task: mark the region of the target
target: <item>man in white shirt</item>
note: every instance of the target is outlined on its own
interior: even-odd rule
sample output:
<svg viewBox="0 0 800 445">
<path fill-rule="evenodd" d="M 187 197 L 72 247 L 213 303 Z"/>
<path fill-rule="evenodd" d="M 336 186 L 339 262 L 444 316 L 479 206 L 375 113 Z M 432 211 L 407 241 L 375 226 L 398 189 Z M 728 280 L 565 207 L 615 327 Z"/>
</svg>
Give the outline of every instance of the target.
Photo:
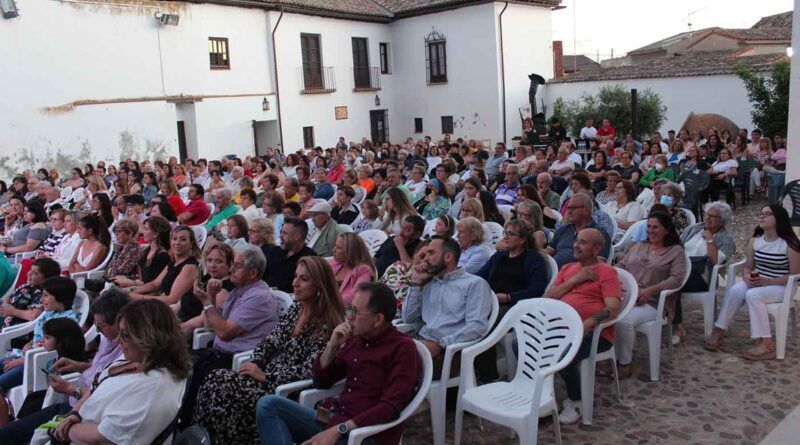
<svg viewBox="0 0 800 445">
<path fill-rule="evenodd" d="M 411 178 L 405 183 L 405 187 L 415 196 L 421 196 L 425 191 L 426 184 L 425 177 L 425 169 L 421 166 L 415 165 L 411 172 Z"/>
<path fill-rule="evenodd" d="M 581 129 L 579 138 L 587 140 L 594 142 L 597 138 L 597 130 L 594 126 L 594 119 L 590 117 L 585 120 L 585 127 Z"/>
<path fill-rule="evenodd" d="M 567 159 L 575 164 L 583 166 L 583 159 L 580 154 L 575 153 L 576 146 L 572 142 L 568 141 L 564 141 L 561 146 L 566 148 L 569 152 Z"/>
<path fill-rule="evenodd" d="M 652 135 L 652 144 L 654 145 L 658 145 L 661 149 L 662 153 L 668 153 L 669 149 L 669 145 L 664 142 L 663 141 L 660 132 L 654 132 Z M 645 154 L 641 155 L 645 157 Z"/>
<path fill-rule="evenodd" d="M 760 151 L 760 140 L 762 136 L 762 132 L 758 129 L 754 129 L 751 134 L 751 138 L 752 142 L 747 145 L 747 151 L 752 155 L 754 155 Z"/>
</svg>

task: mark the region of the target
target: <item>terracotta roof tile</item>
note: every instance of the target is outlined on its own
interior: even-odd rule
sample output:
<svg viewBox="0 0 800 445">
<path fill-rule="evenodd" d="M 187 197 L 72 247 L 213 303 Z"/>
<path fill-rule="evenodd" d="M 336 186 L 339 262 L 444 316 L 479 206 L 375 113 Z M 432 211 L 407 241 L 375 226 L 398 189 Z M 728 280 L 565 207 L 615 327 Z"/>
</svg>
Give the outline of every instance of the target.
<svg viewBox="0 0 800 445">
<path fill-rule="evenodd" d="M 550 79 L 547 83 L 565 83 L 610 80 L 622 80 L 640 78 L 660 78 L 716 75 L 733 73 L 734 66 L 740 62 L 747 63 L 754 71 L 767 71 L 776 62 L 785 58 L 785 53 L 768 54 L 736 57 L 738 50 L 692 52 L 681 54 L 662 56 L 649 61 L 643 65 L 613 67 L 590 70 L 583 70 L 566 77 Z"/>
<path fill-rule="evenodd" d="M 755 29 L 772 28 L 776 27 L 781 28 L 786 27 L 791 28 L 792 25 L 793 11 L 788 11 L 786 12 L 777 14 L 769 16 L 763 17 L 751 28 Z"/>
</svg>

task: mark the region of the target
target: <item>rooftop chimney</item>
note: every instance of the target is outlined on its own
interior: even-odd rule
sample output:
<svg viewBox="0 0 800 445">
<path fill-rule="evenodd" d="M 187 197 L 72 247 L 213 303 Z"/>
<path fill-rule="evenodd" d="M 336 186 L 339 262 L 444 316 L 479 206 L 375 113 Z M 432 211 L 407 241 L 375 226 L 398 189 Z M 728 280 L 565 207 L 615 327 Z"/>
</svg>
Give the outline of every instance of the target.
<svg viewBox="0 0 800 445">
<path fill-rule="evenodd" d="M 553 76 L 557 78 L 564 76 L 563 48 L 563 41 L 552 41 L 553 59 Z"/>
</svg>

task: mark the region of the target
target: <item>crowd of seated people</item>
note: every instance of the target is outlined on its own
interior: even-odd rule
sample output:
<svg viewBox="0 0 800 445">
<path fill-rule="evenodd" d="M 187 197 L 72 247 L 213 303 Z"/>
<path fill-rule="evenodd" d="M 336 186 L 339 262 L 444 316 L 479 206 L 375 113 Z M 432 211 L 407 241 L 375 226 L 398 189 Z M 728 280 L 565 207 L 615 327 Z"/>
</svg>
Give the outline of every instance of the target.
<svg viewBox="0 0 800 445">
<path fill-rule="evenodd" d="M 680 182 L 683 171 L 707 170 L 712 185 L 703 198 L 730 200 L 739 156 L 750 156 L 758 161 L 750 185 L 764 190 L 766 174 L 785 168 L 785 143 L 779 134 L 773 140 L 755 131 L 749 146 L 746 131 L 733 141 L 714 131 L 704 140 L 684 131 L 665 140 L 656 132 L 648 141 L 617 137 L 607 118 L 601 128 L 583 128 L 588 163 L 568 138 L 549 146 L 483 147 L 478 141 L 422 140 L 399 144 L 345 143 L 287 154 L 270 149 L 264 157 L 155 161 L 125 160 L 118 165 L 99 163 L 72 170 L 64 180 L 55 168 L 21 173 L 8 189 L 0 182 L 0 269 L 8 276 L 1 281 L 3 329 L 33 322 L 33 335 L 12 342 L 18 353 L 4 356 L 0 387 L 4 392 L 22 383 L 23 354 L 38 346 L 60 351 L 53 370 L 82 373 L 78 384 L 53 375 L 47 380 L 52 390 L 71 399 L 48 407 L 30 402 L 20 417 L 0 429 L 3 443 L 26 443 L 40 424 L 58 414 L 67 416 L 50 434 L 56 440 L 150 443 L 176 419 L 179 430 L 198 423 L 209 432 L 214 443 L 299 443 L 311 439 L 334 443 L 355 428 L 390 421 L 411 400 L 418 375 L 418 356 L 409 337 L 393 328 L 392 321 L 419 324 L 414 336 L 430 351 L 438 380 L 448 344 L 477 341 L 493 328 L 488 322 L 493 305 L 499 305 L 498 322 L 515 303 L 536 298 L 556 298 L 574 307 L 583 321 L 585 338 L 573 363 L 560 372 L 568 391 L 559 420 L 567 424 L 581 419 L 579 362 L 588 355 L 591 330 L 619 312 L 621 292 L 614 265 L 631 273 L 638 284 L 638 300 L 625 317 L 601 333 L 600 352 L 615 344 L 621 377 L 632 375 L 635 328 L 662 315 L 676 325 L 674 343 L 685 341 L 680 295 L 668 295 L 665 314 L 655 313 L 662 291 L 682 288 L 686 293 L 708 290 L 712 266 L 726 264 L 737 253 L 730 231 L 731 207 L 714 201 L 705 210 L 705 221 L 690 227 Z M 760 223 L 745 253 L 744 281 L 727 290 L 708 350 L 719 350 L 736 309 L 747 302 L 755 346 L 744 355 L 754 361 L 776 357 L 765 304 L 780 300 L 788 275 L 797 272 L 799 245 L 782 206 L 767 206 L 759 212 Z M 347 376 L 345 394 L 330 403 L 348 407 L 312 429 L 298 426 L 315 413 L 272 394 L 279 385 L 313 377 L 316 386 L 326 387 Z M 47 340 L 47 321 L 62 318 L 79 321 L 87 309 L 73 307 L 78 290 L 89 291 L 91 313 L 83 330 L 94 324 L 100 336 L 86 343 L 86 355 L 75 355 Z M 480 354 L 475 363 L 482 384 L 500 379 L 495 348 Z M 379 360 L 392 368 L 391 378 L 376 369 L 354 367 L 352 359 Z M 376 443 L 397 443 L 403 425 L 375 437 Z M 195 334 L 213 332 L 213 341 L 192 351 Z M 630 228 L 630 246 L 612 255 L 612 247 Z M 234 369 L 234 354 L 249 353 L 250 361 Z M 77 282 L 67 276 L 92 271 L 98 273 Z M 284 308 L 283 292 L 292 294 L 292 305 Z M 549 267 L 548 254 L 558 266 L 557 277 Z"/>
</svg>

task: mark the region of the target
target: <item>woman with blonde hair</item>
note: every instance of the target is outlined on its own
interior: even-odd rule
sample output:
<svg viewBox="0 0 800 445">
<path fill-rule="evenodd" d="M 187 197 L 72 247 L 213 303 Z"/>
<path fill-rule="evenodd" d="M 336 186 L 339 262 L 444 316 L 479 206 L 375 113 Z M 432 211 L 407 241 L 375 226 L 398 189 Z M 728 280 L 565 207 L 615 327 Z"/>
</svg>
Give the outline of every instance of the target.
<svg viewBox="0 0 800 445">
<path fill-rule="evenodd" d="M 350 304 L 360 283 L 375 280 L 375 270 L 372 257 L 365 243 L 360 236 L 354 233 L 341 233 L 336 240 L 333 252 L 333 257 L 329 260 L 337 282 L 345 305 Z"/>
<path fill-rule="evenodd" d="M 249 223 L 248 234 L 249 243 L 261 247 L 275 245 L 275 228 L 274 223 L 272 220 L 265 218 L 258 218 Z"/>
<path fill-rule="evenodd" d="M 400 189 L 395 186 L 387 190 L 385 200 L 381 208 L 382 217 L 379 228 L 391 235 L 396 235 L 400 233 L 401 227 L 401 223 L 407 216 L 416 215 L 417 212 L 410 202 L 406 194 Z"/>
<path fill-rule="evenodd" d="M 485 219 L 482 202 L 477 198 L 467 198 L 462 202 L 461 209 L 461 219 L 469 217 L 473 217 L 477 219 L 481 222 L 485 222 Z"/>
<path fill-rule="evenodd" d="M 256 403 L 263 395 L 274 393 L 276 387 L 283 384 L 311 378 L 313 360 L 325 347 L 334 328 L 344 320 L 344 309 L 332 268 L 326 260 L 315 255 L 299 259 L 293 284 L 295 302 L 281 318 L 277 327 L 255 348 L 252 361 L 244 364 L 238 372 L 225 369 L 212 371 L 206 378 L 199 391 L 192 421 L 203 426 L 216 444 L 259 443 L 259 438 L 253 416 Z"/>
<path fill-rule="evenodd" d="M 160 190 L 163 195 L 167 197 L 167 203 L 174 209 L 176 216 L 186 211 L 186 205 L 180 196 L 178 189 L 174 182 L 170 179 L 166 179 L 161 182 L 160 186 Z"/>
<path fill-rule="evenodd" d="M 458 266 L 463 267 L 465 271 L 471 274 L 477 273 L 488 260 L 492 253 L 490 248 L 484 244 L 484 228 L 481 222 L 475 217 L 467 217 L 458 221 L 456 236 L 461 249 L 461 254 L 458 262 Z"/>
<path fill-rule="evenodd" d="M 217 307 L 221 308 L 227 299 L 230 292 L 234 290 L 235 286 L 230 279 L 230 275 L 234 260 L 234 252 L 232 248 L 226 244 L 222 243 L 216 243 L 204 252 L 203 260 L 206 274 L 196 280 L 193 289 L 193 293 L 199 300 L 203 301 L 207 298 L 211 298 L 204 295 L 207 285 L 210 279 L 216 279 L 222 281 L 222 289 L 218 292 L 214 298 L 214 302 Z M 204 321 L 204 315 L 200 314 L 182 323 L 180 328 L 185 335 L 191 335 L 195 328 L 203 327 Z"/>
</svg>

